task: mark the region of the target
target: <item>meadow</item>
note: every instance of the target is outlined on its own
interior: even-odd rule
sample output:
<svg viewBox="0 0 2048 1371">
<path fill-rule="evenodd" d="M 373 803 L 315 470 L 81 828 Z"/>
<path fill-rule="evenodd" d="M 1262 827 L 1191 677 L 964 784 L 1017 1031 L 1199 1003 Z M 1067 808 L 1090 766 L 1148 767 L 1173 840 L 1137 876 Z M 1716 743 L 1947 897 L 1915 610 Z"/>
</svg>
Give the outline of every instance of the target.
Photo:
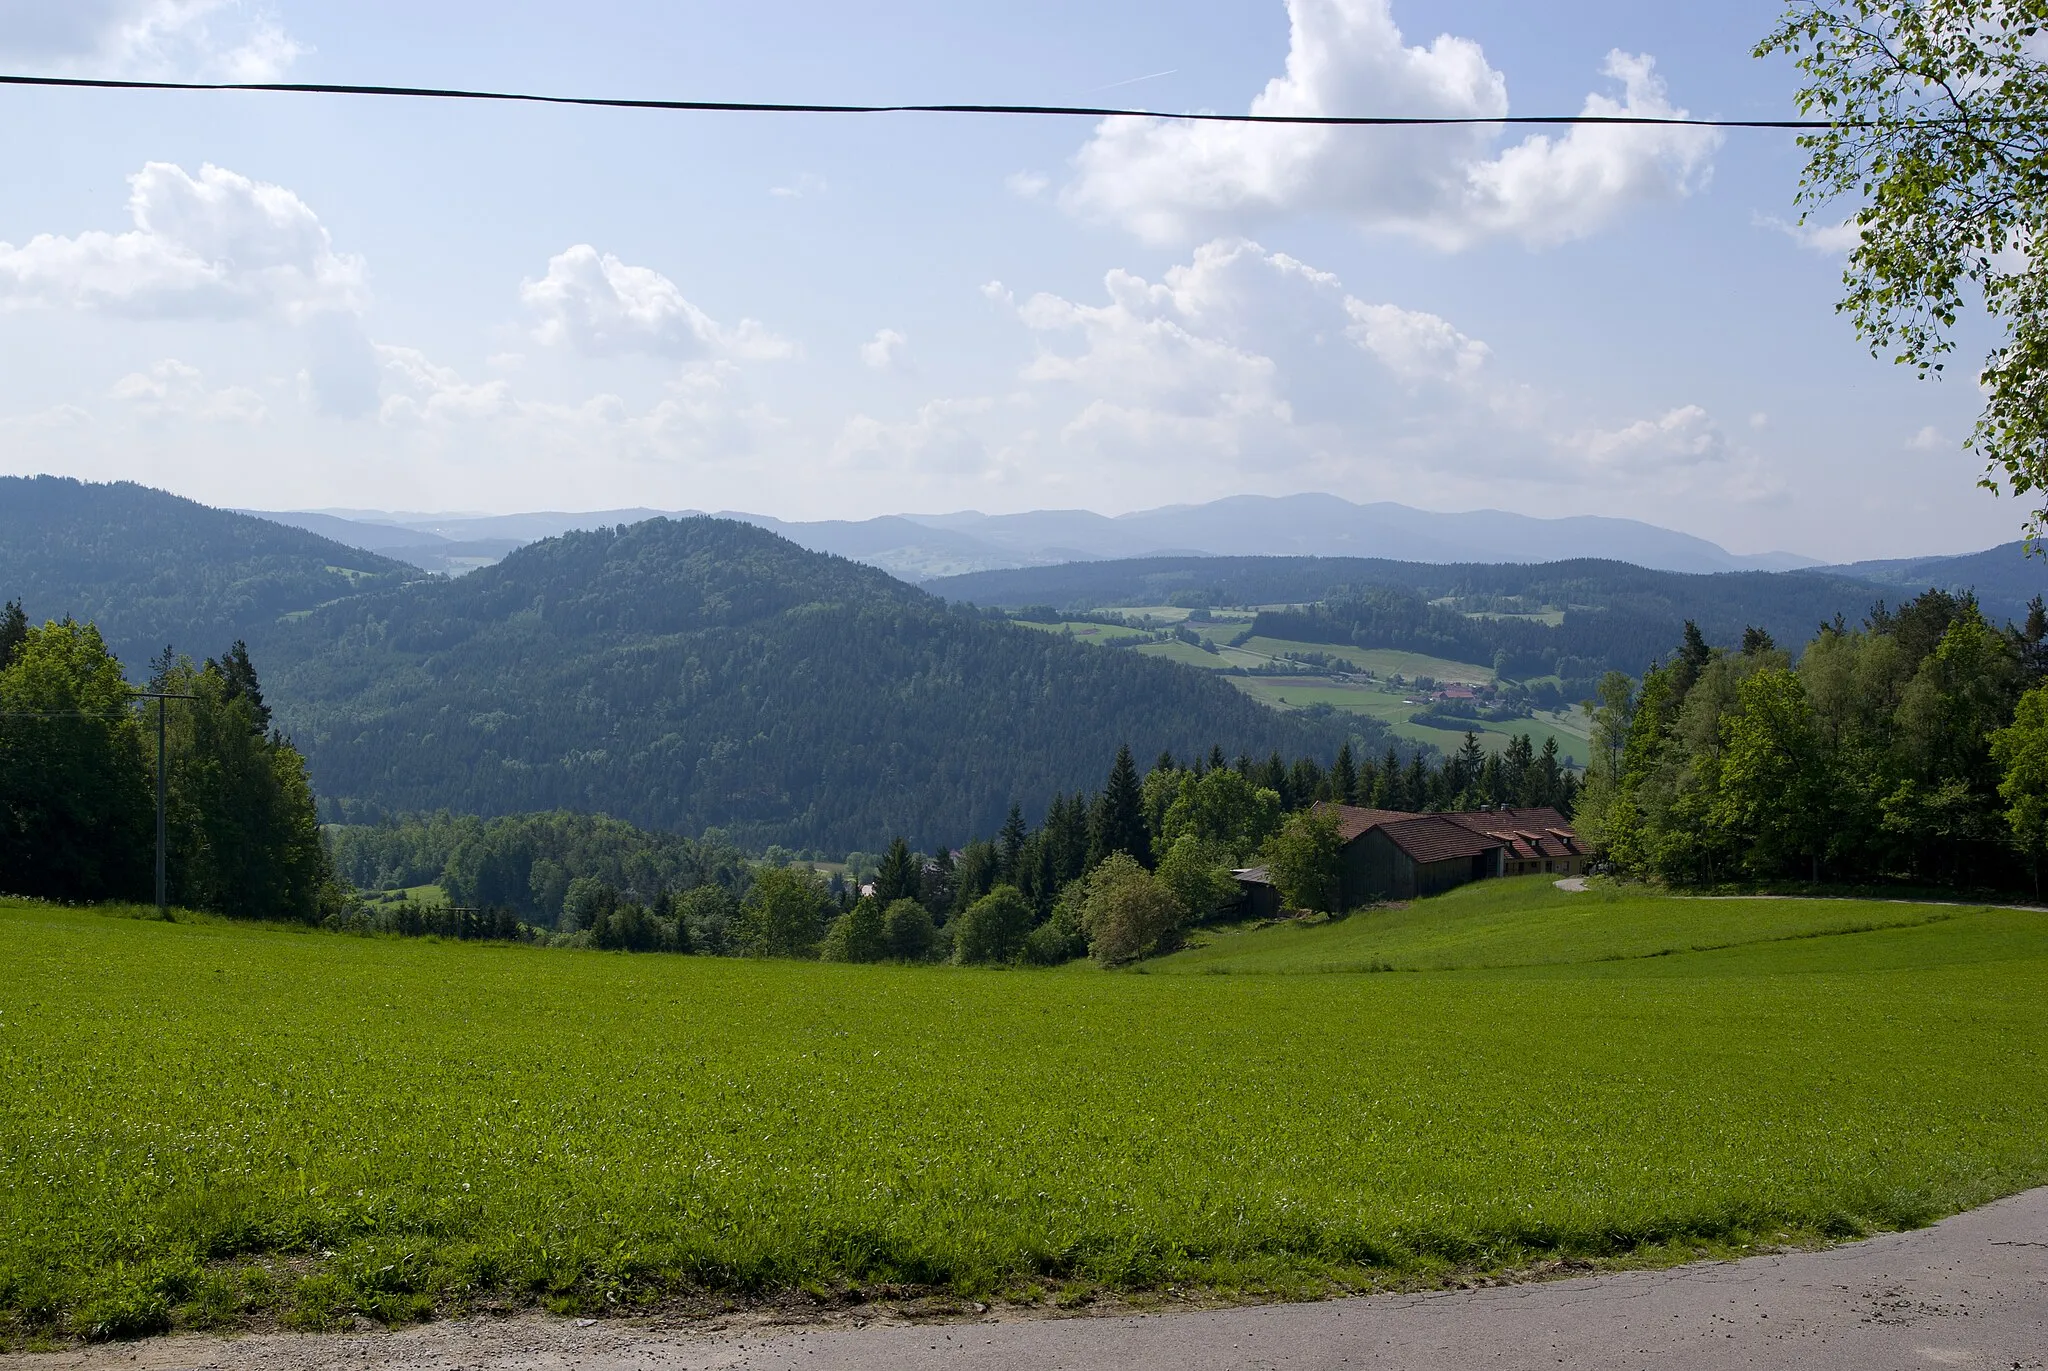
<svg viewBox="0 0 2048 1371">
<path fill-rule="evenodd" d="M 305 1328 L 523 1304 L 593 1313 L 792 1292 L 842 1300 L 924 1290 L 1042 1302 L 1176 1286 L 1307 1294 L 1565 1258 L 1659 1262 L 1759 1242 L 1915 1224 L 2048 1180 L 2048 915 L 1993 910 L 1562 896 L 1540 882 L 1505 882 L 1319 927 L 1252 930 L 1129 973 L 982 971 L 653 957 L 373 938 L 0 904 L 0 1324 L 11 1342 L 272 1322 Z"/>
</svg>

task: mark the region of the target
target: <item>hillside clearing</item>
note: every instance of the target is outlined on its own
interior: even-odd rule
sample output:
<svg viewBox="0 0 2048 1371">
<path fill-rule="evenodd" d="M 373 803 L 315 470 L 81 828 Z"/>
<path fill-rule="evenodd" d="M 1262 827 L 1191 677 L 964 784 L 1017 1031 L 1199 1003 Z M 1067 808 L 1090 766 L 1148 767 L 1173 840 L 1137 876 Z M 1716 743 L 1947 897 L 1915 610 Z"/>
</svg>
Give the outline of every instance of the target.
<svg viewBox="0 0 2048 1371">
<path fill-rule="evenodd" d="M 1850 934 L 1795 904 L 1616 903 L 1577 921 L 1548 887 L 1502 882 L 1435 905 L 1446 925 L 1329 955 L 1469 967 L 1510 960 L 1549 964 L 1389 975 L 1228 975 L 978 972 L 575 953 L 138 920 L 14 903 L 1 905 L 0 1172 L 0 1309 L 17 1339 L 276 1321 L 307 1328 L 476 1307 L 631 1310 L 691 1292 L 1143 1290 L 1173 1285 L 1308 1292 L 1556 1257 L 1668 1259 L 1713 1243 L 1915 1224 L 2048 1178 L 2048 918 L 2024 913 L 1886 906 L 1892 928 Z M 1727 920 L 1660 939 L 1743 943 L 1727 950 L 1652 956 L 1659 920 Z M 1382 916 L 1306 932 L 1340 942 Z M 1199 969 L 1197 952 L 1148 970 Z"/>
</svg>

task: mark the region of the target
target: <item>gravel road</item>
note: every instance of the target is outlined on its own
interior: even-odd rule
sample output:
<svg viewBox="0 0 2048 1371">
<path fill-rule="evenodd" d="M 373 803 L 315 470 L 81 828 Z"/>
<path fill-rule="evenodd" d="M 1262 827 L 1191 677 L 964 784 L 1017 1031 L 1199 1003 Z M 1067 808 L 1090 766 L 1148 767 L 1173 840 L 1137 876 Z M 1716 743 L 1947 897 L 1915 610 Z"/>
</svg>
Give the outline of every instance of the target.
<svg viewBox="0 0 2048 1371">
<path fill-rule="evenodd" d="M 2042 1188 L 1922 1230 L 1827 1250 L 1509 1287 L 1162 1315 L 827 1327 L 655 1328 L 534 1318 L 438 1324 L 391 1333 L 217 1339 L 192 1336 L 0 1358 L 0 1371 L 197 1371 L 203 1369 L 401 1371 L 902 1371 L 967 1366 L 997 1371 L 1248 1371 L 1255 1368 L 1381 1368 L 1422 1371 L 1567 1367 L 1883 1371 L 1899 1368 L 2048 1368 L 2048 1190 Z"/>
</svg>

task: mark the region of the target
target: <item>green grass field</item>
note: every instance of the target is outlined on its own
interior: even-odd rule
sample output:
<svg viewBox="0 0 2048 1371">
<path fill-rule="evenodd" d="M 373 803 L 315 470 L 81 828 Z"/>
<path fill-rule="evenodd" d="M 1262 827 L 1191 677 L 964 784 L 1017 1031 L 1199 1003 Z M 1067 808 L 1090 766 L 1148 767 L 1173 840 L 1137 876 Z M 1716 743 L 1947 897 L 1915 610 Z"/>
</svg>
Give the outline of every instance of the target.
<svg viewBox="0 0 2048 1371">
<path fill-rule="evenodd" d="M 0 1326 L 11 1341 L 275 1321 L 306 1328 L 483 1306 L 626 1312 L 693 1292 L 953 1290 L 1028 1299 L 1179 1284 L 1307 1292 L 1565 1256 L 1658 1262 L 1762 1240 L 1915 1224 L 2048 1179 L 2048 915 L 1997 911 L 1563 895 L 1519 881 L 1317 928 L 1251 931 L 1131 974 L 835 967 L 363 938 L 0 904 Z M 1327 973 L 1365 964 L 1432 967 L 1398 974 Z"/>
<path fill-rule="evenodd" d="M 1312 677 L 1232 676 L 1231 682 L 1251 697 L 1278 709 L 1298 709 L 1322 702 L 1342 711 L 1380 719 L 1398 738 L 1429 743 L 1448 752 L 1462 745 L 1465 730 L 1474 731 L 1486 752 L 1498 752 L 1508 746 L 1516 734 L 1530 734 L 1533 746 L 1540 751 L 1551 736 L 1557 739 L 1560 756 L 1573 759 L 1582 767 L 1589 758 L 1590 746 L 1585 735 L 1568 726 L 1555 714 L 1503 723 L 1485 723 L 1475 720 L 1454 729 L 1435 728 L 1411 721 L 1423 707 L 1371 684 Z M 1207 655 L 1179 644 L 1190 654 Z"/>
<path fill-rule="evenodd" d="M 1533 876 L 1473 884 L 1434 899 L 1356 914 L 1328 924 L 1281 923 L 1247 930 L 1224 929 L 1198 935 L 1203 944 L 1152 963 L 1147 970 L 1161 973 L 1290 975 L 1371 971 L 1444 971 L 1619 962 L 1873 930 L 1916 927 L 1954 919 L 1964 910 L 1942 905 L 1815 899 L 1678 899 L 1629 887 L 1571 894 L 1554 888 L 1554 877 Z"/>
<path fill-rule="evenodd" d="M 1398 674 L 1411 681 L 1425 675 L 1439 681 L 1480 685 L 1493 683 L 1496 674 L 1490 668 L 1391 649 L 1364 649 L 1340 645 L 1308 643 L 1254 636 L 1244 643 L 1244 648 L 1271 658 L 1281 658 L 1316 652 L 1332 659 L 1349 662 L 1356 670 L 1373 672 L 1384 680 Z"/>
<path fill-rule="evenodd" d="M 1023 626 L 1060 634 L 1069 634 L 1081 642 L 1110 643 L 1146 636 L 1146 631 L 1118 625 L 1109 625 L 1083 621 L 1069 621 L 1049 624 L 1020 620 L 1012 620 Z"/>
</svg>

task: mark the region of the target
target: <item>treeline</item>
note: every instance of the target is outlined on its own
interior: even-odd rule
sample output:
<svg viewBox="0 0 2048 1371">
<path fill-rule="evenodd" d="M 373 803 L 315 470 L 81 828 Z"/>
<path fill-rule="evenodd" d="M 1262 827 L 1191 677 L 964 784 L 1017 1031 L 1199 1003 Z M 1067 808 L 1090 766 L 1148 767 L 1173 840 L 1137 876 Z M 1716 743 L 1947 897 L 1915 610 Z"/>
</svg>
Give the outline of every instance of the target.
<svg viewBox="0 0 2048 1371">
<path fill-rule="evenodd" d="M 1757 879 L 1910 882 L 2035 889 L 2048 838 L 2048 651 L 2048 615 L 2037 598 L 2023 627 L 1994 628 L 1971 597 L 1932 590 L 1895 611 L 1879 604 L 1858 627 L 1833 621 L 1807 645 L 1796 666 L 1765 633 L 1751 632 L 1737 651 L 1716 649 L 1690 624 L 1675 655 L 1646 674 L 1639 686 L 1617 675 L 1603 683 L 1591 771 L 1578 818 L 1581 831 L 1621 871 L 1685 884 Z"/>
<path fill-rule="evenodd" d="M 95 627 L 68 620 L 31 626 L 17 601 L 0 614 L 0 892 L 66 902 L 141 901 L 153 898 L 158 743 L 154 704 L 144 707 Z M 172 904 L 233 916 L 314 922 L 340 910 L 346 900 L 321 842 L 304 762 L 289 740 L 275 730 L 247 649 L 240 642 L 202 666 L 167 652 L 156 662 L 150 689 L 176 697 L 164 705 L 167 887 Z"/>
<path fill-rule="evenodd" d="M 646 830 L 608 817 L 557 811 L 486 819 L 442 813 L 389 819 L 376 825 L 330 827 L 329 838 L 337 871 L 359 889 L 377 891 L 439 884 L 455 906 L 506 908 L 531 924 L 554 928 L 576 903 L 572 897 L 595 884 L 629 900 L 652 906 L 666 896 L 713 884 L 742 894 L 752 868 L 746 853 L 714 830 L 696 839 Z"/>
<path fill-rule="evenodd" d="M 555 944 L 630 950 L 878 961 L 1053 965 L 1088 955 L 1109 966 L 1172 949 L 1187 929 L 1230 912 L 1241 900 L 1236 871 L 1263 861 L 1291 904 L 1328 911 L 1336 899 L 1339 851 L 1334 820 L 1312 808 L 1322 802 L 1417 810 L 1471 809 L 1481 805 L 1554 806 L 1569 814 L 1578 799 L 1578 780 L 1559 763 L 1554 739 L 1539 754 L 1526 734 L 1492 756 L 1468 733 L 1464 745 L 1433 766 L 1418 758 L 1359 761 L 1345 743 L 1328 767 L 1311 758 L 1227 761 L 1219 749 L 1186 765 L 1163 753 L 1142 776 L 1128 747 L 1122 748 L 1100 790 L 1055 796 L 1035 829 L 1015 804 L 998 833 L 920 856 L 900 837 L 882 858 L 871 883 L 855 886 L 800 866 L 760 866 L 744 884 L 712 882 L 696 889 L 627 889 L 594 880 L 573 883 L 556 931 L 525 935 Z"/>
</svg>

